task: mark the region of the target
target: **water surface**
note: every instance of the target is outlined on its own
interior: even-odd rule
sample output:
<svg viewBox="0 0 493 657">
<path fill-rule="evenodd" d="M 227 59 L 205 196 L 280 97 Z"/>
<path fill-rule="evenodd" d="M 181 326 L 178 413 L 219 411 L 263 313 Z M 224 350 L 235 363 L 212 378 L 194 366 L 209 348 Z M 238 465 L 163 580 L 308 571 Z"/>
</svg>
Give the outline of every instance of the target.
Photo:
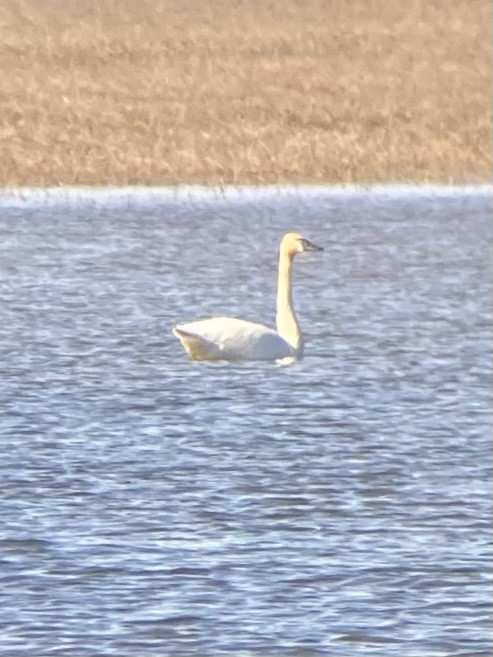
<svg viewBox="0 0 493 657">
<path fill-rule="evenodd" d="M 0 585 L 2 655 L 260 655 L 406 656 L 491 655 L 491 216 L 492 188 L 382 188 L 322 188 L 226 190 L 67 190 L 0 192 L 0 466 L 1 470 Z M 282 233 L 293 228 L 327 249 L 323 254 L 303 254 L 295 263 L 295 302 L 307 339 L 305 360 L 288 368 L 268 363 L 203 364 L 189 362 L 171 331 L 173 323 L 227 313 L 273 325 L 277 244 Z"/>
</svg>

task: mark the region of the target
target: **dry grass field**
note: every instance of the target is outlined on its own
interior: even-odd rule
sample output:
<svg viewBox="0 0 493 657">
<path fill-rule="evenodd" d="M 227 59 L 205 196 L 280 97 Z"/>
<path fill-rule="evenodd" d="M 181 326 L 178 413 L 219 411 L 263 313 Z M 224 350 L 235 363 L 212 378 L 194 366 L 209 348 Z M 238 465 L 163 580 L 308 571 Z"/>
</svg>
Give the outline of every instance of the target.
<svg viewBox="0 0 493 657">
<path fill-rule="evenodd" d="M 492 0 L 172 0 L 3 0 L 0 8 L 0 186 L 38 185 L 217 184 L 394 182 L 399 181 L 460 183 L 490 180 L 492 164 L 491 91 Z"/>
</svg>

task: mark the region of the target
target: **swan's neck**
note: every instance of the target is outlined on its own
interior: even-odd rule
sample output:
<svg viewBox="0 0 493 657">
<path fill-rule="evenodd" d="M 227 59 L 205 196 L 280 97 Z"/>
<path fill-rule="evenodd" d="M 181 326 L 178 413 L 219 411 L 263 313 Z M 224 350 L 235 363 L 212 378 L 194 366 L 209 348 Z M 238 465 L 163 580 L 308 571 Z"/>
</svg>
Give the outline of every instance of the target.
<svg viewBox="0 0 493 657">
<path fill-rule="evenodd" d="M 302 356 L 303 346 L 303 336 L 293 308 L 292 293 L 292 268 L 293 258 L 288 254 L 281 252 L 279 262 L 276 323 L 278 334 L 291 345 L 298 355 Z"/>
</svg>

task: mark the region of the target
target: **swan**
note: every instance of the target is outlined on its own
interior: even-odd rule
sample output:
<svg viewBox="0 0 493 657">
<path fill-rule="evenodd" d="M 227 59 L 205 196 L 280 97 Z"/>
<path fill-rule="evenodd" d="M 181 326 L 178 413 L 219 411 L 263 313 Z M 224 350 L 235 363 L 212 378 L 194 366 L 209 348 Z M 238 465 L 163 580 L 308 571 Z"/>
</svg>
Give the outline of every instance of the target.
<svg viewBox="0 0 493 657">
<path fill-rule="evenodd" d="M 261 324 L 232 317 L 215 317 L 178 325 L 173 328 L 173 333 L 180 341 L 191 360 L 278 360 L 286 358 L 300 359 L 303 355 L 304 338 L 293 308 L 292 293 L 292 266 L 295 255 L 307 251 L 323 251 L 323 248 L 315 245 L 298 233 L 291 232 L 284 235 L 280 244 L 279 257 L 276 325 L 277 331 Z"/>
</svg>

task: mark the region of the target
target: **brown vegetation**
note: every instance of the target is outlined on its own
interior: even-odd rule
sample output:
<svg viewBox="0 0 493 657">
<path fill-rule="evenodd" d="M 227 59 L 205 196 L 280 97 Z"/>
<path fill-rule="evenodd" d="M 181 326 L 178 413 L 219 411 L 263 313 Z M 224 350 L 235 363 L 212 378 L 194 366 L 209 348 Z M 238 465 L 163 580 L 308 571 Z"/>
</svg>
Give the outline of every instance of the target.
<svg viewBox="0 0 493 657">
<path fill-rule="evenodd" d="M 0 185 L 233 183 L 370 182 L 402 181 L 475 182 L 491 179 L 491 0 L 229 0 L 4 0 L 0 8 Z"/>
</svg>

